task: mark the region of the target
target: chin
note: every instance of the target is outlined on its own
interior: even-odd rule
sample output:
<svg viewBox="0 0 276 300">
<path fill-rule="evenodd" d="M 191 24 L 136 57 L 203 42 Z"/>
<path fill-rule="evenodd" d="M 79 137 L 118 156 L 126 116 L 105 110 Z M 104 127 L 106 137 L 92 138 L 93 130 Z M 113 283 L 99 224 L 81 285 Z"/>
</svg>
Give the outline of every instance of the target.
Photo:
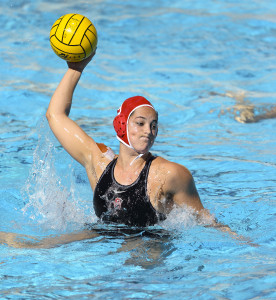
<svg viewBox="0 0 276 300">
<path fill-rule="evenodd" d="M 135 143 L 132 143 L 132 145 L 135 150 L 138 154 L 144 154 L 148 153 L 152 146 L 153 146 L 154 142 L 154 141 L 151 140 L 149 143 L 149 141 L 145 142 L 144 141 L 139 143 L 138 141 L 135 145 Z"/>
<path fill-rule="evenodd" d="M 141 154 L 145 154 L 148 153 L 151 148 L 152 145 L 149 146 L 145 147 L 147 148 L 140 148 L 136 149 L 138 148 L 134 149 L 138 152 L 137 153 Z"/>
</svg>

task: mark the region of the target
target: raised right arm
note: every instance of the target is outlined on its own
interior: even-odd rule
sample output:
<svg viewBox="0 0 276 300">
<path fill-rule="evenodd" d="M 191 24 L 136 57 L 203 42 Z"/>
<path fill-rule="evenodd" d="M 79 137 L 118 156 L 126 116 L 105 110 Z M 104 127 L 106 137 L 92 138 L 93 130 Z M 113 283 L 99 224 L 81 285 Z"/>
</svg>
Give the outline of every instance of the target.
<svg viewBox="0 0 276 300">
<path fill-rule="evenodd" d="M 90 137 L 72 120 L 68 117 L 70 112 L 72 102 L 73 94 L 83 71 L 86 66 L 92 58 L 93 54 L 87 59 L 78 63 L 68 63 L 69 67 L 54 93 L 51 99 L 46 115 L 48 121 L 51 129 L 56 137 L 64 148 L 71 156 L 85 167 L 92 164 L 92 156 L 96 156 L 101 155 L 101 152 L 95 141 Z"/>
</svg>

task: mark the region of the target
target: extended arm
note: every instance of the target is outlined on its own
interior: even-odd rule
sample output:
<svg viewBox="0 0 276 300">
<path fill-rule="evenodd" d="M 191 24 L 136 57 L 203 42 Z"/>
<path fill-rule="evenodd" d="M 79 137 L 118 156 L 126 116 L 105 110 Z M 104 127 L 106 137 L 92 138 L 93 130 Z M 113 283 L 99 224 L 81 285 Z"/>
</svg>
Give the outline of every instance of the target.
<svg viewBox="0 0 276 300">
<path fill-rule="evenodd" d="M 80 241 L 88 239 L 92 239 L 100 234 L 93 230 L 83 230 L 83 231 L 66 234 L 54 236 L 49 236 L 45 238 L 39 238 L 32 236 L 20 234 L 4 232 L 0 231 L 0 244 L 5 244 L 11 247 L 18 248 L 29 248 L 38 249 L 42 248 L 44 249 L 51 248 L 66 244 L 77 241 Z"/>
<path fill-rule="evenodd" d="M 224 232 L 230 233 L 231 237 L 243 243 L 248 244 L 252 246 L 257 246 L 248 239 L 242 236 L 231 230 L 229 226 L 218 222 L 215 217 L 211 215 L 209 211 L 203 207 L 198 193 L 195 185 L 193 177 L 189 171 L 184 167 L 180 165 L 172 163 L 168 168 L 170 176 L 167 182 L 166 186 L 166 190 L 167 194 L 171 195 L 174 204 L 181 207 L 187 206 L 193 209 L 196 214 L 197 218 L 200 223 L 206 227 L 212 227 Z"/>
</svg>

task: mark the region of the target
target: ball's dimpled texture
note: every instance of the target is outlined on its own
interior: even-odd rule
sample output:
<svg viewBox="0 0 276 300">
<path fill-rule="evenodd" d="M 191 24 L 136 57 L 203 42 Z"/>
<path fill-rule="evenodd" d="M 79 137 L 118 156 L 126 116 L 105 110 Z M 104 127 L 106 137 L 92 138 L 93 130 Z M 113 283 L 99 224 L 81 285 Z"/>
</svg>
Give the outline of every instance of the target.
<svg viewBox="0 0 276 300">
<path fill-rule="evenodd" d="M 57 55 L 63 59 L 70 62 L 75 62 L 80 61 L 90 56 L 95 50 L 97 46 L 97 33 L 96 29 L 89 19 L 82 15 L 78 14 L 66 14 L 58 19 L 53 25 L 50 31 L 50 43 L 52 48 Z"/>
</svg>

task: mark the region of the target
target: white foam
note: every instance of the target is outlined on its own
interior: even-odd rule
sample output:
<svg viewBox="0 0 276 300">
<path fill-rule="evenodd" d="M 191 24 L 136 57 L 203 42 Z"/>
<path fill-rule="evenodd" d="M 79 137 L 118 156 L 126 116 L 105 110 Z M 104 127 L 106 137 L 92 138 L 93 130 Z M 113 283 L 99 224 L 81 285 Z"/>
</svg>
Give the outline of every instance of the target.
<svg viewBox="0 0 276 300">
<path fill-rule="evenodd" d="M 199 225 L 203 226 L 212 224 L 213 220 L 214 220 L 214 216 L 212 215 L 206 210 L 206 214 L 203 214 L 200 216 L 191 208 L 187 206 L 182 206 L 184 207 L 174 207 L 172 211 L 168 214 L 167 218 L 161 225 L 164 229 L 177 231 L 181 232 L 184 229 L 188 229 L 195 226 Z"/>
<path fill-rule="evenodd" d="M 167 218 L 161 225 L 163 228 L 171 231 L 174 230 L 179 231 L 183 231 L 183 229 L 185 229 L 193 227 L 197 225 L 197 221 L 196 216 L 193 209 L 192 209 L 188 207 L 174 207 L 172 211 L 168 214 Z"/>
<path fill-rule="evenodd" d="M 37 222 L 43 229 L 50 229 L 62 231 L 69 229 L 79 229 L 83 224 L 95 221 L 95 215 L 90 213 L 90 209 L 85 202 L 80 199 L 77 192 L 78 187 L 76 187 L 75 178 L 73 178 L 73 169 L 69 164 L 62 167 L 66 169 L 65 175 L 61 177 L 58 173 L 55 165 L 57 153 L 53 143 L 55 141 L 47 125 L 44 119 L 39 128 L 39 140 L 33 156 L 33 164 L 28 178 L 22 192 L 25 199 L 26 203 L 22 210 L 24 214 L 29 216 L 30 220 Z M 65 178 L 66 185 L 63 184 Z M 66 155 L 64 152 L 60 155 Z"/>
</svg>

